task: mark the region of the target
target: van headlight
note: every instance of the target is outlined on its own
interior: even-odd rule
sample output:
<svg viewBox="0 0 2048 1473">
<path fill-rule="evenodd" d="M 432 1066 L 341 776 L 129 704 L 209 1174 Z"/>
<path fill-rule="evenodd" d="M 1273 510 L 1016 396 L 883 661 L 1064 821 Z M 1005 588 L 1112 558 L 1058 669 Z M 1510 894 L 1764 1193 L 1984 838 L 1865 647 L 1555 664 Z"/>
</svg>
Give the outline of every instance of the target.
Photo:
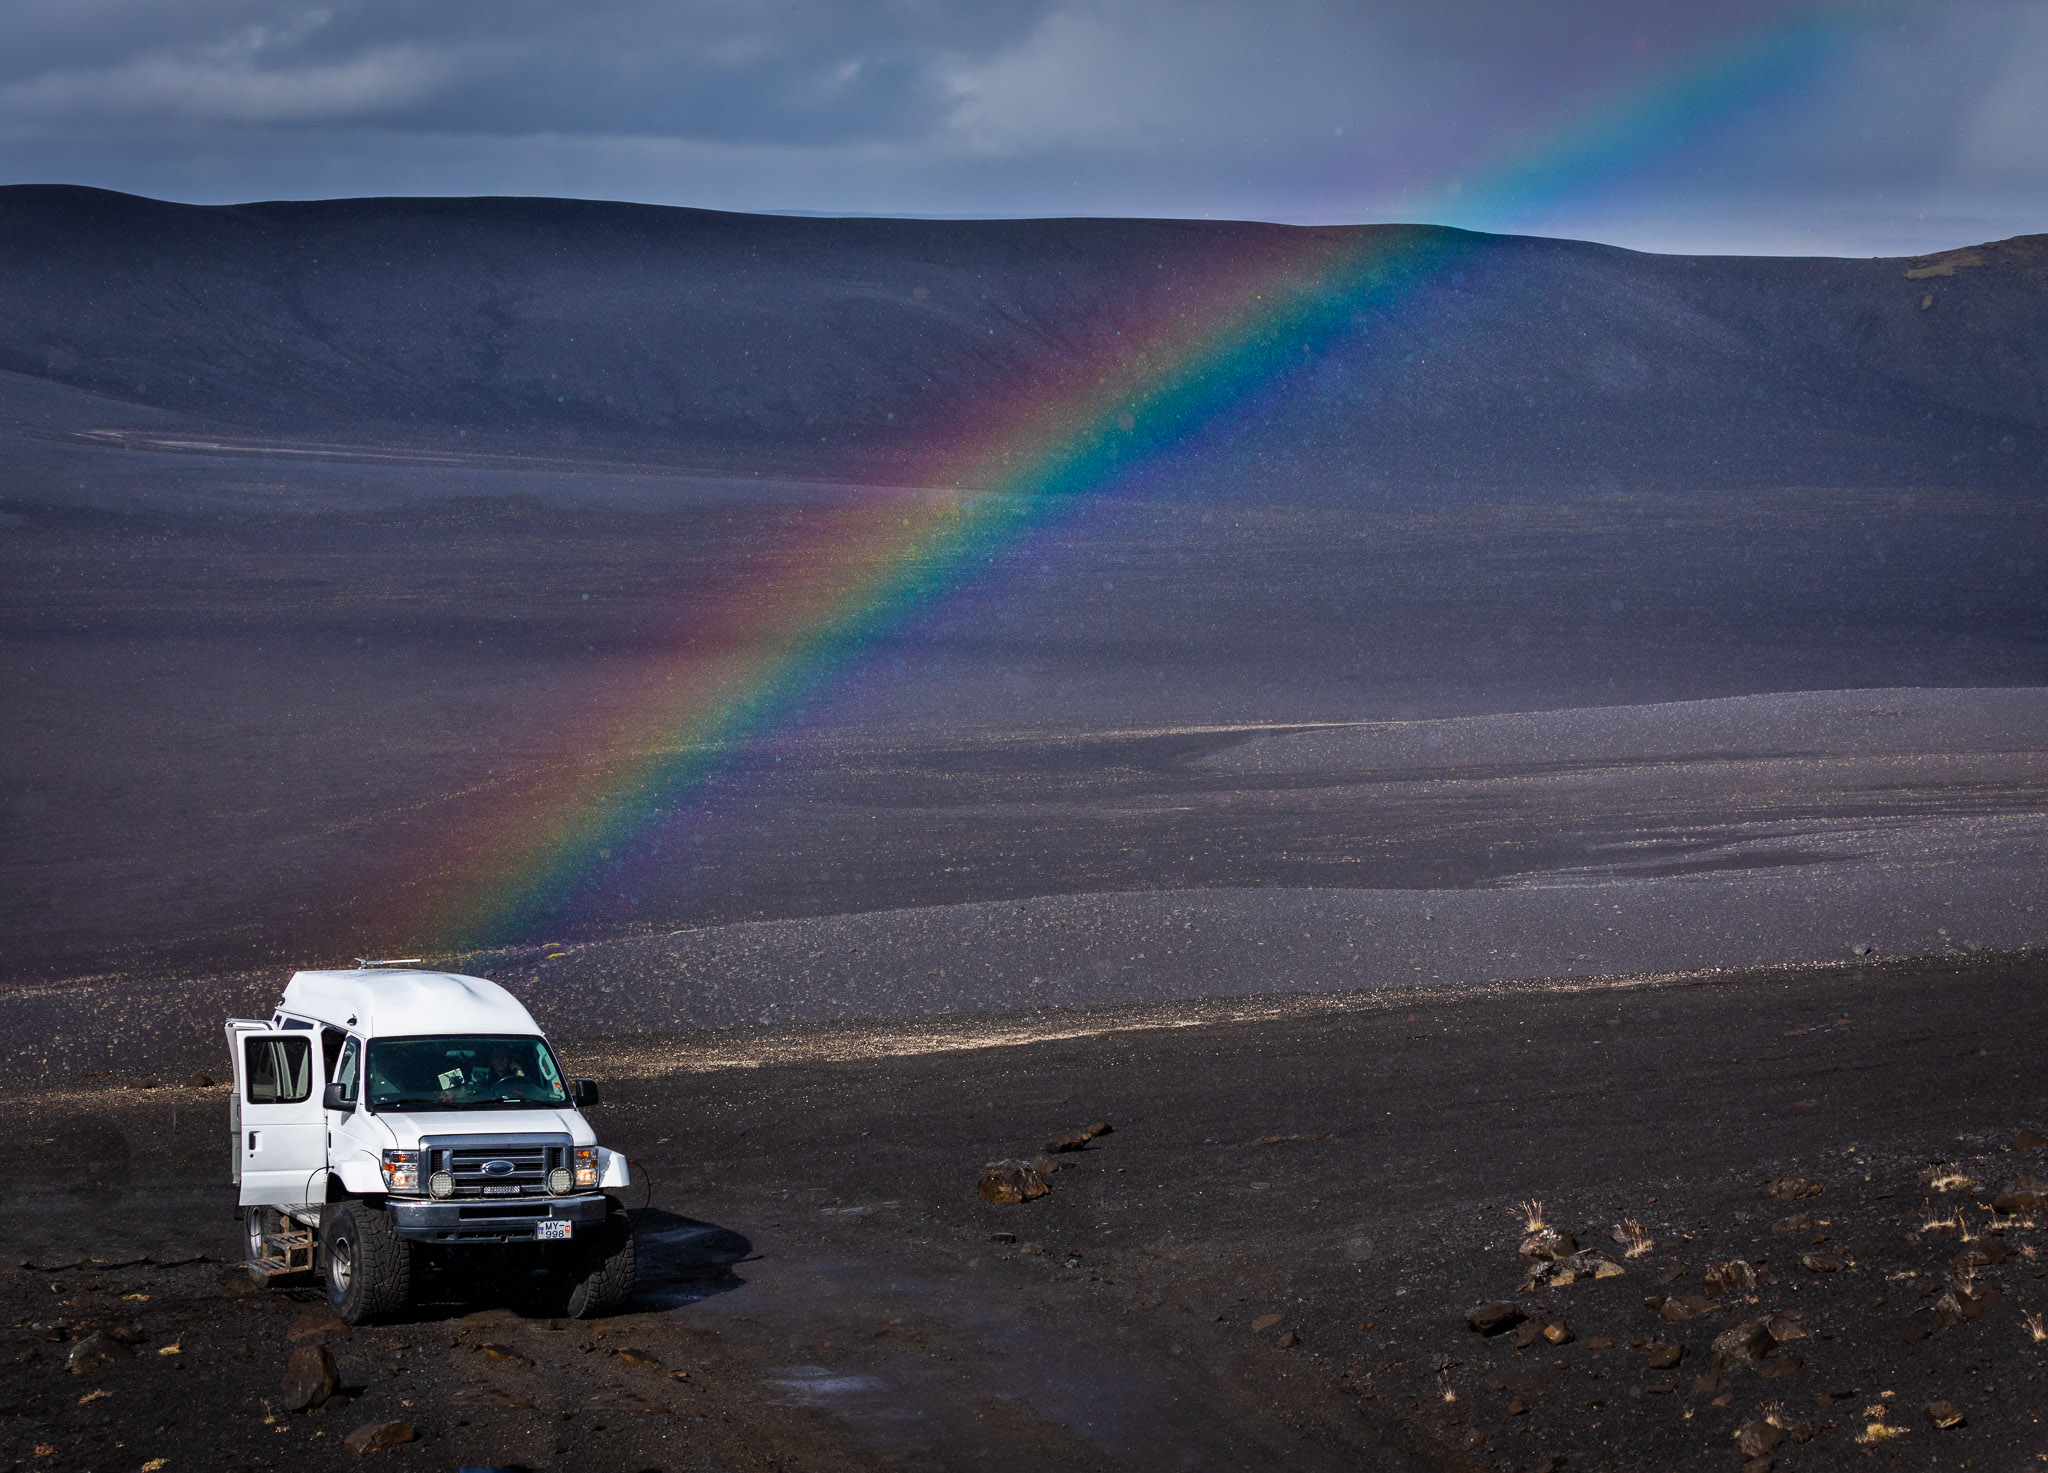
<svg viewBox="0 0 2048 1473">
<path fill-rule="evenodd" d="M 398 1193 L 410 1193 L 419 1191 L 418 1151 L 387 1149 L 382 1152 L 382 1171 L 387 1192 Z"/>
<path fill-rule="evenodd" d="M 574 1147 L 572 1154 L 575 1188 L 590 1188 L 598 1185 L 599 1174 L 596 1147 Z"/>
</svg>

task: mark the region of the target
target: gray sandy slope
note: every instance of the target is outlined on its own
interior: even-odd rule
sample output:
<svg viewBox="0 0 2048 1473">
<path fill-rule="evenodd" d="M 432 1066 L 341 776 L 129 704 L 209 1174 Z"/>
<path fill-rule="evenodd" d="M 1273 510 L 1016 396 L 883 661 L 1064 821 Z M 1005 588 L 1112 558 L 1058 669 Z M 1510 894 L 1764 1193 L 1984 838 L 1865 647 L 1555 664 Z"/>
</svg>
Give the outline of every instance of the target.
<svg viewBox="0 0 2048 1473">
<path fill-rule="evenodd" d="M 1324 820 L 1316 841 L 1365 855 L 1403 828 L 1421 856 L 1412 884 L 1169 887 L 924 906 L 698 928 L 449 959 L 509 984 L 568 1036 L 952 1016 L 1257 994 L 1298 994 L 1623 974 L 1672 973 L 2024 947 L 2048 942 L 2048 689 L 1830 692 L 1315 730 L 1228 745 L 1199 764 L 1240 781 L 1289 776 L 1288 798 Z M 8 1065 L 26 1071 L 205 1062 L 225 1009 L 267 1009 L 284 979 L 280 972 L 158 982 L 88 981 L 0 993 Z M 1432 846 L 1493 867 L 1454 887 L 1428 883 L 1419 866 L 1450 862 Z M 1232 783 L 1191 797 L 1227 808 L 1263 798 Z"/>
</svg>

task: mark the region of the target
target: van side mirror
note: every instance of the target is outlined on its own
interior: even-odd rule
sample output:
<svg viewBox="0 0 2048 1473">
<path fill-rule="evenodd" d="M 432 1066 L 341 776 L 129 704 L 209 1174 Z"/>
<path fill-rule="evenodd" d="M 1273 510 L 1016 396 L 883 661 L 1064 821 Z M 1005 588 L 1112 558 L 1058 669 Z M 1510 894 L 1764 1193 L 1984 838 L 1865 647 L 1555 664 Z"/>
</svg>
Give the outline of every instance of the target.
<svg viewBox="0 0 2048 1473">
<path fill-rule="evenodd" d="M 325 1085 L 323 1093 L 323 1108 L 331 1111 L 352 1112 L 355 1108 L 354 1102 L 348 1098 L 345 1085 L 338 1082 L 331 1082 Z"/>
<path fill-rule="evenodd" d="M 601 1103 L 600 1091 L 595 1080 L 588 1078 L 579 1078 L 573 1081 L 572 1095 L 573 1103 L 580 1108 L 594 1107 Z"/>
</svg>

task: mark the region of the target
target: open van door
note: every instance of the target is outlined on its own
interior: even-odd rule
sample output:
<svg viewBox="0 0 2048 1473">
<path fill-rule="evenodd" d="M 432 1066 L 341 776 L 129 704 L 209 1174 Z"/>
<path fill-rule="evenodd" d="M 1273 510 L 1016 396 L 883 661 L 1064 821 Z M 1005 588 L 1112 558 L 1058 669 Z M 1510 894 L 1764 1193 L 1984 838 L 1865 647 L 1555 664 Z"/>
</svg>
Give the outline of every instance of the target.
<svg viewBox="0 0 2048 1473">
<path fill-rule="evenodd" d="M 234 1169 L 241 1205 L 300 1204 L 325 1200 L 326 1123 L 315 1081 L 321 1076 L 314 1054 L 318 1042 L 311 1030 L 277 1030 L 245 1020 L 231 1020 L 226 1029 L 234 1066 L 235 1093 L 231 1113 Z"/>
</svg>

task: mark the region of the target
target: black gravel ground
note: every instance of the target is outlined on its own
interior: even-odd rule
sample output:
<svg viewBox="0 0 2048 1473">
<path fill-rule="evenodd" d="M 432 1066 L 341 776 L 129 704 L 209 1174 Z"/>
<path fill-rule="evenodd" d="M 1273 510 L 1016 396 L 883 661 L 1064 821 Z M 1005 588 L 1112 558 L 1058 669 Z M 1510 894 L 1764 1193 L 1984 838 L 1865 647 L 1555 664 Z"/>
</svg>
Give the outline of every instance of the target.
<svg viewBox="0 0 2048 1473">
<path fill-rule="evenodd" d="M 919 1051 L 873 1031 L 711 1035 L 583 1047 L 573 1064 L 607 1078 L 599 1131 L 639 1161 L 642 1282 L 630 1312 L 592 1326 L 524 1318 L 481 1284 L 448 1282 L 407 1322 L 351 1332 L 321 1325 L 314 1287 L 252 1294 L 220 1260 L 231 1229 L 218 1089 L 108 1077 L 11 1086 L 4 1104 L 45 1186 L 0 1208 L 7 1272 L 0 1455 L 17 1467 L 316 1467 L 356 1460 L 340 1443 L 355 1426 L 404 1419 L 418 1440 L 385 1456 L 404 1466 L 595 1468 L 1365 1467 L 1742 1468 L 1742 1427 L 1778 1468 L 2017 1466 L 2048 1453 L 2041 1388 L 2048 1352 L 2027 1325 L 2048 1310 L 2038 1213 L 1995 1211 L 1995 1196 L 2048 1164 L 2017 1132 L 2048 1129 L 2041 1089 L 2048 1006 L 2039 954 L 2007 955 L 1459 995 L 1364 996 L 992 1020 L 982 1045 Z M 973 1184 L 983 1161 L 1022 1154 L 1096 1117 L 1115 1129 L 1061 1160 L 1047 1196 L 1018 1207 L 981 1203 Z M 1525 1202 L 1624 1272 L 1526 1290 Z M 309 1415 L 276 1410 L 293 1335 L 330 1344 L 352 1405 Z M 1518 1347 L 1517 1327 L 1482 1337 L 1466 1313 L 1498 1300 L 1570 1338 Z M 96 1328 L 133 1337 L 133 1355 L 76 1375 L 65 1359 Z M 1716 1364 L 1716 1339 L 1768 1319 L 1761 1360 Z M 1632 1257 L 1610 1229 L 1636 1220 L 1655 1245 Z M 1790 1179 L 1819 1193 L 1773 1201 L 1768 1185 Z M 1945 1400 L 1962 1421 L 1939 1428 L 1926 1407 Z"/>
</svg>

